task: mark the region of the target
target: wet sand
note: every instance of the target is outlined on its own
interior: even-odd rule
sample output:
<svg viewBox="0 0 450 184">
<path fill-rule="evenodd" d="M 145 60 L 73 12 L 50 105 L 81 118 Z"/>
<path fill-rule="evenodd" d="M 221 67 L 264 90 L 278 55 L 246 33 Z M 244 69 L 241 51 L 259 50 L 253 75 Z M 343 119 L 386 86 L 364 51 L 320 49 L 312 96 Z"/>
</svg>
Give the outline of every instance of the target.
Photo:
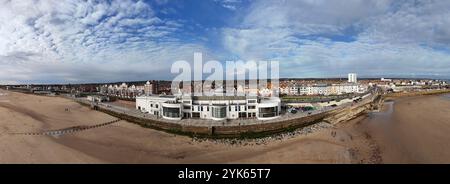
<svg viewBox="0 0 450 184">
<path fill-rule="evenodd" d="M 357 132 L 353 124 L 345 123 L 305 135 L 296 136 L 279 140 L 274 140 L 259 144 L 232 144 L 209 140 L 200 142 L 184 136 L 180 136 L 145 128 L 123 121 L 103 127 L 55 137 L 51 136 L 39 136 L 13 135 L 9 133 L 22 132 L 37 132 L 52 129 L 60 129 L 74 126 L 91 125 L 107 122 L 116 118 L 90 109 L 64 98 L 39 96 L 10 92 L 0 90 L 0 93 L 8 94 L 0 96 L 0 163 L 361 163 L 377 163 L 376 150 L 372 143 L 373 141 L 362 132 Z"/>
<path fill-rule="evenodd" d="M 428 96 L 406 97 L 397 99 L 393 102 L 387 102 L 382 112 L 369 113 L 369 117 L 359 123 L 360 131 L 367 131 L 375 141 L 379 147 L 383 163 L 450 163 L 450 93 L 444 95 Z"/>
</svg>

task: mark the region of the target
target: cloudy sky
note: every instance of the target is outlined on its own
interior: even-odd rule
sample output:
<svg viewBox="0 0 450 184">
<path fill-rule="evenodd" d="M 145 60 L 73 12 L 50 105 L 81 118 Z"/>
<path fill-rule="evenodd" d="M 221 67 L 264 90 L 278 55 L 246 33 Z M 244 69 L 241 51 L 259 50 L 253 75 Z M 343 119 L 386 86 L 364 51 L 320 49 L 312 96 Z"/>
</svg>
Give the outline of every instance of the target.
<svg viewBox="0 0 450 184">
<path fill-rule="evenodd" d="M 169 75 L 171 64 L 178 60 L 193 61 L 193 52 L 202 52 L 204 60 L 214 59 L 219 61 L 236 60 L 276 60 L 280 62 L 280 77 L 343 77 L 350 72 L 357 72 L 360 76 L 375 77 L 419 77 L 450 78 L 450 1 L 436 0 L 301 0 L 284 1 L 230 0 L 191 1 L 171 0 L 136 1 L 128 0 L 106 1 L 58 0 L 0 0 L 0 84 L 11 83 L 66 83 L 101 82 L 158 79 L 172 79 L 173 75 Z"/>
</svg>

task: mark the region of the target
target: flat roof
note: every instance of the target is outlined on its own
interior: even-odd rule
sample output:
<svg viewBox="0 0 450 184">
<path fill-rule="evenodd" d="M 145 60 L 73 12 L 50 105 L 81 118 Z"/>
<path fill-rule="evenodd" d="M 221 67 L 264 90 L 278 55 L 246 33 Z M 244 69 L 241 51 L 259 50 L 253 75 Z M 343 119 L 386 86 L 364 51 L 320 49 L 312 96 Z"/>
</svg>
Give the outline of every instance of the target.
<svg viewBox="0 0 450 184">
<path fill-rule="evenodd" d="M 257 97 L 245 96 L 192 96 L 191 98 L 194 100 L 240 100 L 253 99 L 257 99 Z"/>
<path fill-rule="evenodd" d="M 137 97 L 147 97 L 162 98 L 175 98 L 175 96 L 171 95 L 144 95 L 140 96 Z"/>
</svg>

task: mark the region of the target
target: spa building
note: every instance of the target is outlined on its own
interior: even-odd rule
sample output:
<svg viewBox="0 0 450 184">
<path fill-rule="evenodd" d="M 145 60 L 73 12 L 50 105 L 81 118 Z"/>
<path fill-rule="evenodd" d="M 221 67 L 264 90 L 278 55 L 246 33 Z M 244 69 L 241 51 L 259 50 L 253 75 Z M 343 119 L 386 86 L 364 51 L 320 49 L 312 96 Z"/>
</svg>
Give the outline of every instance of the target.
<svg viewBox="0 0 450 184">
<path fill-rule="evenodd" d="M 188 96 L 148 95 L 136 97 L 136 108 L 142 112 L 154 115 L 155 116 L 170 120 L 178 120 L 190 118 L 197 119 L 228 120 L 226 119 L 240 119 L 255 118 L 261 120 L 267 120 L 274 119 L 280 116 L 281 100 L 277 97 L 240 96 Z"/>
</svg>

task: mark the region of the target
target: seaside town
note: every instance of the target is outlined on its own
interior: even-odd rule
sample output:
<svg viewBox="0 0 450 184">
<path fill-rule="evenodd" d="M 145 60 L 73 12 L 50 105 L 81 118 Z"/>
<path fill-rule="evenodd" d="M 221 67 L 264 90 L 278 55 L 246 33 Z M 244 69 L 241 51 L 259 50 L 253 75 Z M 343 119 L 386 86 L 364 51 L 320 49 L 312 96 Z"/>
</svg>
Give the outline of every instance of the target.
<svg viewBox="0 0 450 184">
<path fill-rule="evenodd" d="M 333 164 L 450 164 L 450 18 L 450 1 L 428 0 L 349 0 L 206 0 L 196 1 L 160 0 L 0 0 L 0 164 L 11 165 L 3 174 L 15 181 L 27 178 L 33 181 L 45 177 L 45 181 L 54 181 L 95 179 L 91 176 L 118 181 L 162 181 L 170 183 L 282 183 L 282 179 L 298 183 L 310 178 L 316 182 L 326 178 L 334 182 L 342 181 L 386 180 L 383 175 L 416 180 L 416 176 L 429 180 L 450 175 L 450 169 L 424 167 L 400 168 L 337 166 Z M 53 164 L 49 167 L 30 167 L 26 164 Z M 91 164 L 124 165 L 112 168 L 108 166 L 92 167 Z M 61 164 L 73 164 L 78 166 L 60 167 Z"/>
<path fill-rule="evenodd" d="M 262 88 L 253 90 L 246 85 L 235 85 L 235 92 L 246 95 L 242 96 L 225 96 L 222 87 L 216 87 L 212 96 L 194 96 L 190 94 L 172 94 L 170 90 L 171 83 L 167 81 L 125 82 L 120 83 L 98 84 L 42 85 L 14 85 L 2 86 L 7 90 L 18 91 L 35 94 L 52 96 L 61 95 L 92 105 L 102 105 L 107 108 L 129 113 L 135 116 L 150 117 L 168 120 L 197 119 L 207 119 L 219 121 L 240 120 L 244 119 L 271 120 L 281 117 L 285 114 L 290 115 L 299 113 L 305 116 L 339 107 L 349 103 L 354 103 L 360 101 L 374 93 L 405 93 L 446 89 L 450 87 L 445 80 L 419 79 L 390 79 L 386 78 L 374 79 L 358 79 L 357 73 L 349 73 L 346 79 L 280 79 L 279 89 Z M 248 121 L 244 122 L 236 121 L 240 124 L 259 121 Z M 232 121 L 225 124 L 233 125 Z M 257 94 L 253 96 L 248 94 Z"/>
<path fill-rule="evenodd" d="M 359 78 L 357 73 L 350 73 L 341 78 L 323 79 L 279 79 L 279 88 L 271 89 L 270 81 L 268 87 L 260 89 L 249 89 L 247 85 L 235 87 L 235 92 L 257 95 L 231 96 L 224 95 L 221 87 L 213 88 L 213 96 L 194 96 L 190 94 L 171 94 L 171 82 L 154 80 L 144 81 L 89 84 L 33 85 L 4 85 L 0 87 L 0 108 L 10 109 L 0 115 L 6 119 L 4 145 L 22 145 L 17 142 L 19 137 L 28 141 L 42 141 L 47 144 L 53 143 L 46 140 L 47 136 L 54 137 L 64 145 L 75 148 L 84 153 L 102 154 L 91 158 L 91 163 L 103 162 L 105 152 L 108 156 L 106 162 L 130 162 L 120 154 L 131 156 L 140 155 L 138 162 L 177 163 L 209 163 L 213 160 L 228 162 L 255 148 L 264 150 L 279 147 L 289 149 L 289 151 L 277 150 L 274 154 L 292 156 L 267 159 L 264 154 L 254 157 L 245 157 L 246 162 L 255 163 L 263 163 L 267 161 L 279 163 L 289 163 L 296 162 L 316 163 L 317 159 L 325 163 L 396 163 L 404 157 L 389 154 L 389 150 L 380 150 L 380 146 L 391 144 L 380 140 L 373 140 L 372 136 L 383 136 L 386 132 L 367 132 L 379 130 L 366 127 L 371 121 L 380 122 L 385 121 L 386 113 L 392 113 L 394 99 L 396 104 L 396 114 L 403 113 L 400 120 L 416 125 L 400 128 L 414 131 L 416 126 L 424 128 L 421 119 L 427 117 L 437 117 L 429 121 L 435 124 L 446 110 L 444 106 L 441 111 L 426 111 L 437 116 L 403 115 L 412 111 L 401 108 L 411 107 L 410 103 L 419 103 L 423 105 L 414 107 L 414 112 L 421 112 L 441 103 L 441 95 L 417 98 L 406 98 L 404 102 L 398 97 L 419 95 L 449 93 L 450 87 L 447 80 L 425 79 L 371 78 Z M 47 145 L 58 152 L 58 156 L 51 159 L 56 162 L 68 160 L 86 161 L 82 153 L 69 159 L 62 156 L 72 151 L 63 148 L 55 148 L 55 145 Z M 46 158 L 46 155 L 38 154 L 35 156 L 21 155 L 19 159 Z M 3 155 L 6 160 L 16 159 L 16 155 L 7 151 Z M 204 149 L 215 152 L 213 157 L 197 152 Z M 85 145 L 87 140 L 101 141 L 94 147 Z M 136 150 L 156 150 L 158 154 L 132 151 Z M 17 117 L 23 120 L 24 125 L 14 123 Z M 43 128 L 32 126 L 38 122 L 45 124 Z M 299 141 L 310 138 L 313 140 L 312 144 Z M 296 147 L 302 148 L 302 157 L 293 157 L 301 152 Z M 435 133 L 445 135 L 444 127 Z M 20 146 L 16 149 L 29 150 L 28 146 Z M 133 149 L 124 149 L 122 144 L 130 145 Z M 430 137 L 419 141 L 436 141 Z M 207 147 L 200 149 L 192 148 L 202 145 Z M 342 144 L 342 147 L 334 148 L 334 144 Z M 431 151 L 434 144 L 427 144 Z M 329 142 L 321 147 L 321 141 Z M 400 131 L 395 127 L 391 127 L 395 131 Z M 421 103 L 422 98 L 428 103 Z M 325 150 L 338 149 L 332 152 Z M 213 139 L 221 137 L 228 139 Z M 175 135 L 188 135 L 188 137 Z M 158 146 L 145 146 L 147 144 Z M 99 145 L 112 145 L 107 147 Z"/>
<path fill-rule="evenodd" d="M 376 86 L 383 88 L 387 92 L 407 92 L 447 88 L 449 84 L 448 80 L 425 79 L 410 79 L 380 78 L 376 79 L 372 78 L 358 79 L 356 74 L 352 73 L 348 75 L 348 79 L 280 79 L 279 89 L 278 89 L 280 96 L 301 96 L 320 95 L 324 96 L 329 95 L 339 95 L 349 93 L 364 93 L 369 87 Z M 5 89 L 19 90 L 30 93 L 51 95 L 60 94 L 71 94 L 75 95 L 92 94 L 96 94 L 111 97 L 115 97 L 126 100 L 132 100 L 143 95 L 157 95 L 162 94 L 167 95 L 171 95 L 171 81 L 166 81 L 150 80 L 152 81 L 132 82 L 121 82 L 102 84 L 37 84 L 15 85 L 2 85 L 1 87 Z M 270 96 L 274 90 L 265 88 L 263 89 L 249 89 L 248 87 L 238 86 L 236 90 L 241 90 L 247 94 L 255 91 L 260 96 Z"/>
</svg>

